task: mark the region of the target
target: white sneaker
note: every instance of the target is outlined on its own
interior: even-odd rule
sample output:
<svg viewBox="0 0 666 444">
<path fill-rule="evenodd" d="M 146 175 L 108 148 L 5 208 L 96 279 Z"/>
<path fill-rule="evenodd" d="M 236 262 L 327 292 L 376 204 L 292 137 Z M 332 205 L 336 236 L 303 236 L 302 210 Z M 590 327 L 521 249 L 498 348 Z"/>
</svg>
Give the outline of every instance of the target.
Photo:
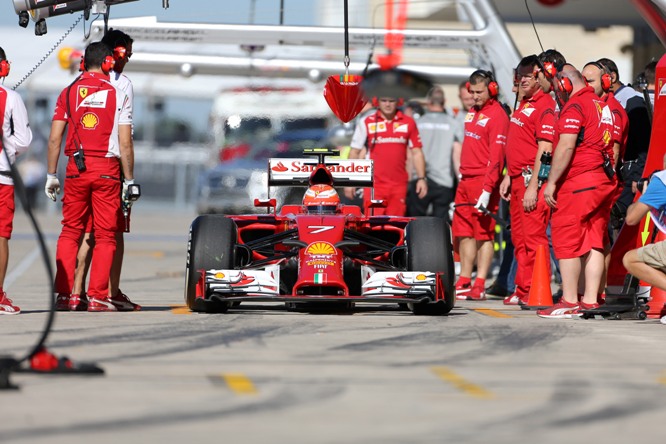
<svg viewBox="0 0 666 444">
<path fill-rule="evenodd" d="M 660 321 L 662 324 L 666 324 L 666 316 L 662 316 L 664 317 L 661 317 Z"/>
</svg>

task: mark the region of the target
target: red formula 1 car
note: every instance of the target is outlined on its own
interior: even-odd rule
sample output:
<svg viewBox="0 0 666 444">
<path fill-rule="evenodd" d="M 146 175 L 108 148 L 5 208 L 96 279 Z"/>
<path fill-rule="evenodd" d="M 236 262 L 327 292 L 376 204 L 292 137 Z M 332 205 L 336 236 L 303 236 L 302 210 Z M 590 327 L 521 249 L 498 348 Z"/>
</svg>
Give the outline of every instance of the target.
<svg viewBox="0 0 666 444">
<path fill-rule="evenodd" d="M 444 315 L 453 308 L 455 299 L 453 262 L 450 229 L 443 219 L 429 217 L 417 218 L 386 216 L 364 216 L 358 206 L 340 205 L 334 186 L 373 187 L 372 160 L 332 160 L 325 157 L 337 155 L 336 151 L 324 149 L 305 150 L 305 155 L 316 155 L 319 159 L 269 159 L 269 186 L 309 186 L 302 205 L 285 205 L 277 212 L 274 199 L 256 200 L 254 205 L 267 208 L 267 214 L 231 216 L 217 215 L 201 215 L 194 220 L 190 228 L 185 289 L 185 300 L 191 310 L 199 312 L 225 312 L 244 301 L 281 301 L 293 308 L 341 303 L 350 308 L 356 303 L 391 303 L 406 304 L 416 315 Z M 383 202 L 373 201 L 373 206 L 381 206 Z"/>
</svg>

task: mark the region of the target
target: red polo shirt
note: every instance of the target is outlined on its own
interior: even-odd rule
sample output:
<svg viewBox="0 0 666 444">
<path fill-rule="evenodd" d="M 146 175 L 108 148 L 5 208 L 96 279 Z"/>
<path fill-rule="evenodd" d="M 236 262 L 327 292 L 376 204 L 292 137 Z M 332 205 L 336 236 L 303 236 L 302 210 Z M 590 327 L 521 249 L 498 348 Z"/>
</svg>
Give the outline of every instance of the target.
<svg viewBox="0 0 666 444">
<path fill-rule="evenodd" d="M 132 106 L 127 95 L 122 91 L 114 87 L 109 81 L 109 77 L 99 73 L 85 72 L 70 86 L 64 89 L 59 96 L 54 113 L 53 120 L 66 121 L 69 126 L 65 148 L 65 155 L 70 156 L 82 145 L 86 156 L 99 157 L 120 157 L 118 135 L 118 125 L 132 125 Z"/>
<path fill-rule="evenodd" d="M 511 118 L 508 133 L 508 142 L 506 152 L 506 158 L 508 174 L 512 177 L 521 175 L 523 167 L 529 166 L 533 167 L 538 148 L 538 140 L 544 140 L 553 143 L 555 132 L 555 102 L 553 98 L 539 89 L 532 97 L 522 100 Z"/>
<path fill-rule="evenodd" d="M 602 151 L 606 152 L 612 160 L 613 155 L 612 148 L 614 141 L 613 134 L 614 130 L 613 121 L 613 115 L 610 108 L 603 100 L 596 96 L 592 87 L 586 87 L 572 95 L 560 114 L 558 122 L 558 134 L 575 134 L 579 135 L 574 154 L 566 173 L 562 177 L 560 181 L 572 178 L 593 170 L 600 168 L 603 162 Z"/>
<path fill-rule="evenodd" d="M 485 176 L 484 185 L 484 190 L 491 192 L 498 186 L 504 164 L 504 152 L 509 121 L 507 114 L 501 105 L 495 99 L 491 99 L 480 109 L 473 107 L 467 114 L 465 120 L 465 134 L 461 156 L 460 172 L 465 177 Z"/>
<path fill-rule="evenodd" d="M 377 111 L 364 118 L 354 135 L 351 145 L 352 149 L 360 149 L 367 146 L 370 158 L 374 160 L 374 178 L 375 186 L 384 187 L 396 185 L 406 185 L 408 181 L 408 175 L 406 170 L 407 148 L 421 149 L 422 145 L 420 137 L 415 121 L 410 117 L 398 111 L 392 120 L 386 120 L 381 113 Z"/>
</svg>

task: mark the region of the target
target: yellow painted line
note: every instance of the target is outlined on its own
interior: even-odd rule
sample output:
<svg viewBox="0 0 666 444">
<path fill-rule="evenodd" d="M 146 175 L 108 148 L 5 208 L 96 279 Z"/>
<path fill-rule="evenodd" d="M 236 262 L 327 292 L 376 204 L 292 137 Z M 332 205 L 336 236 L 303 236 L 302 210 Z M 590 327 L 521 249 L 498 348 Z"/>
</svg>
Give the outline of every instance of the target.
<svg viewBox="0 0 666 444">
<path fill-rule="evenodd" d="M 256 394 L 257 390 L 252 382 L 249 378 L 242 374 L 222 374 L 221 376 L 225 381 L 228 387 L 235 393 L 243 395 L 247 395 Z"/>
<path fill-rule="evenodd" d="M 474 309 L 473 311 L 477 312 L 484 315 L 497 318 L 512 318 L 513 316 L 492 309 L 480 308 L 478 309 Z"/>
<path fill-rule="evenodd" d="M 492 393 L 480 386 L 472 383 L 466 380 L 461 376 L 452 371 L 446 367 L 433 367 L 431 370 L 441 379 L 451 384 L 459 390 L 473 397 L 485 399 L 489 399 L 495 397 Z"/>
<path fill-rule="evenodd" d="M 192 314 L 192 313 L 189 308 L 185 305 L 171 305 L 171 311 L 173 314 L 186 315 Z"/>
<path fill-rule="evenodd" d="M 666 371 L 663 371 L 659 378 L 656 380 L 661 384 L 666 385 Z"/>
<path fill-rule="evenodd" d="M 165 252 L 163 251 L 157 251 L 135 250 L 131 250 L 126 252 L 126 254 L 133 256 L 147 256 L 155 258 L 164 258 L 165 256 Z"/>
</svg>

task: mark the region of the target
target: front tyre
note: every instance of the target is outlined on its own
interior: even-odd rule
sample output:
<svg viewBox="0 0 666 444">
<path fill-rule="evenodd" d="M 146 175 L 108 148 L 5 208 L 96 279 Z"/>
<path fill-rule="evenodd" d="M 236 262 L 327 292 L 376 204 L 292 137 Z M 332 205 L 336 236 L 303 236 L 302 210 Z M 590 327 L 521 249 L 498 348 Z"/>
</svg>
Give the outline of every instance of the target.
<svg viewBox="0 0 666 444">
<path fill-rule="evenodd" d="M 201 215 L 194 220 L 190 228 L 188 246 L 185 291 L 185 301 L 189 309 L 196 312 L 217 313 L 226 312 L 229 307 L 228 303 L 208 299 L 207 295 L 203 298 L 196 298 L 196 291 L 200 276 L 200 270 L 219 269 L 233 269 L 235 262 L 235 247 L 237 240 L 237 228 L 234 221 L 221 215 Z"/>
<path fill-rule="evenodd" d="M 407 265 L 408 271 L 423 271 L 443 273 L 440 283 L 444 289 L 445 296 L 444 300 L 433 302 L 409 303 L 409 307 L 415 315 L 444 315 L 450 312 L 455 302 L 454 269 L 450 228 L 443 219 L 434 217 L 421 217 L 409 222 L 406 229 Z"/>
</svg>

